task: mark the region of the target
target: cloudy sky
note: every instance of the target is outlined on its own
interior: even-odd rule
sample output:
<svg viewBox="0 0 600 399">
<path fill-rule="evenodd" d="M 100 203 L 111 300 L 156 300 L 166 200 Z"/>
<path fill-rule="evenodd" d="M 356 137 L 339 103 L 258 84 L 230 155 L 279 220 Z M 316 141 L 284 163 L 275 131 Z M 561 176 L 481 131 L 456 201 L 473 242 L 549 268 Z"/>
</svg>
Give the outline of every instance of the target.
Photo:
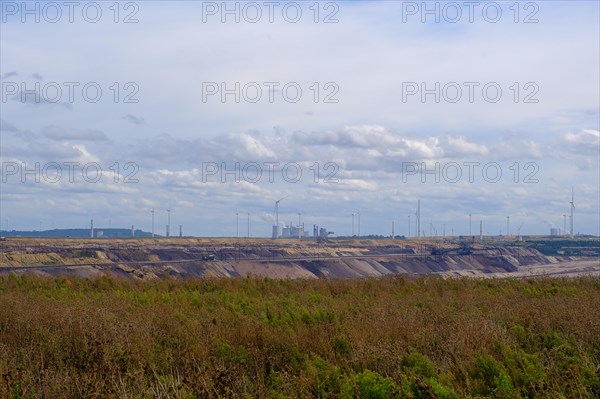
<svg viewBox="0 0 600 399">
<path fill-rule="evenodd" d="M 595 1 L 482 2 L 426 2 L 379 1 L 233 2 L 168 1 L 76 2 L 72 7 L 62 3 L 1 1 L 0 35 L 1 131 L 1 228 L 20 229 L 87 227 L 91 218 L 97 226 L 151 228 L 151 208 L 156 210 L 156 233 L 164 233 L 169 208 L 173 233 L 181 224 L 185 235 L 236 236 L 236 212 L 239 216 L 239 234 L 245 237 L 249 212 L 251 236 L 270 236 L 275 200 L 286 197 L 280 204 L 280 221 L 297 223 L 299 212 L 308 229 L 315 223 L 341 235 L 352 234 L 352 213 L 361 214 L 361 234 L 390 234 L 393 220 L 398 234 L 408 234 L 409 215 L 413 230 L 417 200 L 421 200 L 421 229 L 424 234 L 468 234 L 471 213 L 474 233 L 482 220 L 484 234 L 506 234 L 506 216 L 510 216 L 510 234 L 547 234 L 551 226 L 563 229 L 573 186 L 575 197 L 575 232 L 600 235 L 600 118 L 599 3 Z"/>
</svg>

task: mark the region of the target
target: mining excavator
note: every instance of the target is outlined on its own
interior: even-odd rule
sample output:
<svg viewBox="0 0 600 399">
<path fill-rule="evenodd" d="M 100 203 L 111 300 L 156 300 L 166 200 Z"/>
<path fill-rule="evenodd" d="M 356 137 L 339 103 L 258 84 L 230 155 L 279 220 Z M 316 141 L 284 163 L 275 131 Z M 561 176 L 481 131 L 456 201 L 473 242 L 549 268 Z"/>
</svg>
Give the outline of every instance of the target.
<svg viewBox="0 0 600 399">
<path fill-rule="evenodd" d="M 473 252 L 471 244 L 468 242 L 461 242 L 459 247 L 449 248 L 442 248 L 434 247 L 431 251 L 431 255 L 437 255 L 439 256 L 455 254 L 456 255 L 469 255 Z"/>
</svg>

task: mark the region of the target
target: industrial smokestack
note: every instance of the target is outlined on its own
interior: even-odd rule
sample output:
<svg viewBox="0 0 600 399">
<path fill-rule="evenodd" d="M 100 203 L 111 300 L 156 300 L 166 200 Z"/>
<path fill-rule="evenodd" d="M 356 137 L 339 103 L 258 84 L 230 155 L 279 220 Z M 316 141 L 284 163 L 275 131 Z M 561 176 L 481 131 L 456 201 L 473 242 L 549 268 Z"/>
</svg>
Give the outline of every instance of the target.
<svg viewBox="0 0 600 399">
<path fill-rule="evenodd" d="M 179 225 L 179 236 L 181 239 L 182 235 L 182 225 Z"/>
<path fill-rule="evenodd" d="M 94 238 L 94 223 L 93 219 L 91 219 L 90 230 L 90 238 Z"/>
<path fill-rule="evenodd" d="M 166 231 L 166 236 L 169 237 L 170 235 L 170 216 L 171 210 L 169 209 L 167 210 L 168 216 L 168 221 Z"/>
<path fill-rule="evenodd" d="M 135 232 L 134 225 L 132 225 L 131 228 L 131 237 L 135 237 Z"/>
</svg>

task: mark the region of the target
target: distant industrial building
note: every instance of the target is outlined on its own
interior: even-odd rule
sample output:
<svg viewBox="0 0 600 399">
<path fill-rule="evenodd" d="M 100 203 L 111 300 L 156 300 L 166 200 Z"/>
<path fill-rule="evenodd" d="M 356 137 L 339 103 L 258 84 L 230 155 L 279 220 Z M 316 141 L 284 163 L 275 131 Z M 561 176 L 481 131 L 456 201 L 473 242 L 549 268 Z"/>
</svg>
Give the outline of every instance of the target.
<svg viewBox="0 0 600 399">
<path fill-rule="evenodd" d="M 313 234 L 315 238 L 321 237 L 322 238 L 326 238 L 330 235 L 332 235 L 335 233 L 329 231 L 325 228 L 321 227 L 320 229 L 318 225 L 313 225 Z"/>
<path fill-rule="evenodd" d="M 560 236 L 561 234 L 561 229 L 559 228 L 551 228 L 550 231 L 550 236 Z"/>
<path fill-rule="evenodd" d="M 284 225 L 280 238 L 303 238 L 309 236 L 308 232 L 304 230 L 304 225 L 293 225 L 291 222 L 290 224 Z M 278 231 L 277 226 L 273 226 L 272 238 L 277 238 L 277 233 Z"/>
<path fill-rule="evenodd" d="M 285 224 L 281 230 L 278 229 L 276 225 L 272 225 L 272 238 L 277 239 L 280 231 L 279 238 L 306 238 L 311 237 L 310 233 L 304 229 L 304 224 L 298 225 L 300 224 L 295 225 L 292 223 L 288 223 L 290 224 Z M 334 234 L 334 232 L 329 231 L 325 228 L 321 227 L 320 229 L 318 225 L 313 225 L 313 232 L 312 237 L 317 238 L 326 238 L 329 236 Z"/>
</svg>

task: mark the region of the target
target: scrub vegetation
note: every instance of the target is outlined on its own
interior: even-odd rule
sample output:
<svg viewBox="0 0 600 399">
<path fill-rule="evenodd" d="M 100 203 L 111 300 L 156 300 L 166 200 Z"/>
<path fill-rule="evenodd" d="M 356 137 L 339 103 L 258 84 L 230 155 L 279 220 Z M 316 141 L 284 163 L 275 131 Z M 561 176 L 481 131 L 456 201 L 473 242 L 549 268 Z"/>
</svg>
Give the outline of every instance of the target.
<svg viewBox="0 0 600 399">
<path fill-rule="evenodd" d="M 594 278 L 517 280 L 417 278 L 401 276 L 361 280 L 279 280 L 252 278 L 220 279 L 169 279 L 146 282 L 104 277 L 95 279 L 57 278 L 12 275 L 0 278 L 0 398 L 256 398 L 600 398 L 600 280 Z"/>
</svg>

